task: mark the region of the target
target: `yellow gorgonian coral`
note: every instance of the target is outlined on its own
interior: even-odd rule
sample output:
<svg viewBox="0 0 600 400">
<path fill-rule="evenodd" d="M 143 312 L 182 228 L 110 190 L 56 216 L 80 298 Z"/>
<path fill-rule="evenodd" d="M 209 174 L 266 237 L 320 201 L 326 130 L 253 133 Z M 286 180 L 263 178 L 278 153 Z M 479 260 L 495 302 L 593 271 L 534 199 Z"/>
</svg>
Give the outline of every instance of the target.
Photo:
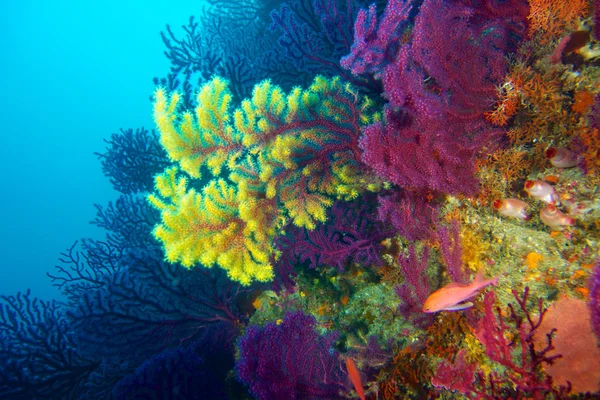
<svg viewBox="0 0 600 400">
<path fill-rule="evenodd" d="M 271 279 L 273 275 L 271 264 L 275 254 L 273 241 L 283 220 L 290 220 L 298 226 L 312 229 L 327 218 L 327 211 L 335 199 L 353 199 L 366 189 L 375 190 L 380 183 L 372 175 L 366 174 L 359 162 L 358 139 L 363 124 L 374 119 L 369 113 L 370 103 L 337 79 L 317 78 L 307 91 L 296 87 L 288 95 L 268 80 L 256 85 L 251 98 L 243 101 L 237 109 L 233 110 L 227 81 L 216 77 L 200 88 L 194 113 L 179 109 L 179 94 L 168 95 L 161 88 L 155 92 L 154 117 L 160 133 L 161 142 L 172 160 L 179 164 L 179 169 L 169 169 L 156 178 L 156 192 L 148 198 L 161 212 L 162 222 L 154 229 L 154 236 L 164 244 L 167 260 L 181 263 L 188 267 L 198 263 L 208 267 L 217 265 L 226 270 L 230 278 L 243 284 Z M 200 181 L 202 169 L 212 174 L 215 179 Z"/>
<path fill-rule="evenodd" d="M 266 211 L 249 201 L 238 201 L 236 188 L 228 184 L 223 180 L 213 180 L 199 193 L 187 187 L 187 178 L 177 176 L 177 168 L 170 168 L 156 178 L 157 193 L 149 195 L 150 202 L 161 211 L 162 222 L 154 228 L 154 236 L 164 244 L 166 259 L 171 262 L 181 262 L 186 268 L 198 263 L 210 268 L 216 263 L 226 270 L 230 278 L 243 284 L 248 284 L 254 280 L 269 281 L 273 275 L 269 259 L 273 251 L 270 239 L 274 233 L 268 229 L 269 223 L 262 218 Z"/>
<path fill-rule="evenodd" d="M 231 95 L 226 81 L 220 78 L 215 78 L 208 84 L 203 86 L 198 95 L 197 99 L 198 105 L 195 110 L 195 115 L 187 111 L 179 114 L 177 110 L 180 98 L 176 92 L 169 97 L 163 89 L 158 89 L 154 96 L 154 120 L 159 130 L 161 143 L 173 161 L 178 162 L 181 168 L 193 178 L 200 178 L 200 167 L 204 164 L 209 168 L 212 174 L 218 175 L 229 158 L 233 156 L 242 149 L 241 141 L 242 137 L 230 124 L 230 109 Z"/>
</svg>

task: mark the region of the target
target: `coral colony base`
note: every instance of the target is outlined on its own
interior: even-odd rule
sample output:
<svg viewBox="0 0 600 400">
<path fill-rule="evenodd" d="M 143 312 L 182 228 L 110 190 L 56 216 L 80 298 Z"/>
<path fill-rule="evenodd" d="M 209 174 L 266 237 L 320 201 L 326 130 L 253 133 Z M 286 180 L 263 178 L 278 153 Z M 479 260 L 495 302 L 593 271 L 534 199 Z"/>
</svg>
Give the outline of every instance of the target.
<svg viewBox="0 0 600 400">
<path fill-rule="evenodd" d="M 596 398 L 600 396 L 600 153 L 600 5 L 586 0 L 394 0 L 373 2 L 345 0 L 238 1 L 208 0 L 210 7 L 183 27 L 183 37 L 169 26 L 162 36 L 172 68 L 168 76 L 156 79 L 153 107 L 157 131 L 124 129 L 107 140 L 107 150 L 99 155 L 104 171 L 122 197 L 107 206 L 99 206 L 95 224 L 107 231 L 105 241 L 84 240 L 67 249 L 50 278 L 65 293 L 65 303 L 39 301 L 28 292 L 2 298 L 0 309 L 0 397 L 4 399 L 169 399 L 456 399 L 537 399 Z"/>
</svg>

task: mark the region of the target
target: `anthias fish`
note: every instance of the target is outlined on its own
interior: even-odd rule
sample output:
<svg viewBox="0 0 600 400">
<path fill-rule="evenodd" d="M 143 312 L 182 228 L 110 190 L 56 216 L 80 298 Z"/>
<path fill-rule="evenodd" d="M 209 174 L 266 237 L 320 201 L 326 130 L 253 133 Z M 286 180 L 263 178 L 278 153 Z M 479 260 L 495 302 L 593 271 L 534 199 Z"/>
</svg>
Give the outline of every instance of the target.
<svg viewBox="0 0 600 400">
<path fill-rule="evenodd" d="M 496 285 L 498 277 L 487 279 L 484 278 L 483 270 L 480 270 L 471 284 L 465 284 L 453 282 L 434 292 L 428 297 L 423 306 L 423 311 L 427 313 L 432 313 L 442 311 L 452 311 L 464 309 L 473 306 L 473 303 L 465 301 L 478 294 L 479 290 L 490 284 Z"/>
<path fill-rule="evenodd" d="M 365 394 L 361 378 L 360 373 L 354 362 L 352 358 L 346 358 L 346 364 L 348 375 L 357 393 L 361 400 L 365 400 Z"/>
</svg>

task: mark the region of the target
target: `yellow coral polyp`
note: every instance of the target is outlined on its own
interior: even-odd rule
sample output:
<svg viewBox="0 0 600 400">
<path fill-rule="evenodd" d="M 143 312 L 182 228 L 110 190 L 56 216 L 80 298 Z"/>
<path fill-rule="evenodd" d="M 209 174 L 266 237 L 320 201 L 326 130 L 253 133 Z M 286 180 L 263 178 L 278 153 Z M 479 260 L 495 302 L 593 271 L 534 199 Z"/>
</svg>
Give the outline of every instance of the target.
<svg viewBox="0 0 600 400">
<path fill-rule="evenodd" d="M 326 219 L 325 209 L 332 204 L 332 200 L 324 196 L 316 194 L 304 194 L 291 199 L 284 204 L 295 225 L 301 227 L 305 227 L 311 230 L 315 228 L 317 222 L 324 222 Z"/>
<path fill-rule="evenodd" d="M 286 105 L 285 96 L 279 87 L 271 91 L 270 101 L 270 105 L 269 109 L 270 113 L 277 115 L 281 115 L 285 110 Z"/>
<path fill-rule="evenodd" d="M 306 207 L 307 210 L 310 215 L 316 220 L 320 222 L 324 222 L 326 219 L 326 215 L 325 208 L 322 202 L 314 201 L 309 201 Z M 331 204 L 325 204 L 328 206 Z"/>
<path fill-rule="evenodd" d="M 295 165 L 291 159 L 291 150 L 295 144 L 297 146 L 297 139 L 292 137 L 277 137 L 274 142 L 271 150 L 269 154 L 271 160 L 279 163 L 284 165 L 287 169 L 293 168 Z"/>
<path fill-rule="evenodd" d="M 286 118 L 286 122 L 290 122 L 294 115 L 298 112 L 300 104 L 300 97 L 302 92 L 299 87 L 296 87 L 292 89 L 292 92 L 288 96 L 287 100 L 288 110 L 288 118 Z"/>
<path fill-rule="evenodd" d="M 263 110 L 266 108 L 267 103 L 267 99 L 271 89 L 271 84 L 269 80 L 265 80 L 259 84 L 254 87 L 252 97 L 252 102 L 247 102 L 253 105 L 256 109 Z"/>
<path fill-rule="evenodd" d="M 267 199 L 273 199 L 275 196 L 277 192 L 277 186 L 276 188 L 277 183 L 274 179 L 270 179 L 267 183 L 266 189 L 266 193 L 265 194 Z"/>
</svg>

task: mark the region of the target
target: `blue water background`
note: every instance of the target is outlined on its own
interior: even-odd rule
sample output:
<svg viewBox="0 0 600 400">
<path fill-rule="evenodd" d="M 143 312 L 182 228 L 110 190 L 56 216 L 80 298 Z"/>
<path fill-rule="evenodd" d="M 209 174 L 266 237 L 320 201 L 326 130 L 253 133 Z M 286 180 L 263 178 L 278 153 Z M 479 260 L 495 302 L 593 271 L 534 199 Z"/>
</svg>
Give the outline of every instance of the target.
<svg viewBox="0 0 600 400">
<path fill-rule="evenodd" d="M 186 23 L 190 15 L 198 15 L 202 5 L 201 1 L 153 1 L 109 0 L 98 2 L 26 0 L 0 2 L 0 73 L 3 79 L 0 85 L 0 212 L 0 296 L 31 288 L 35 296 L 47 299 L 58 297 L 58 291 L 52 287 L 45 273 L 54 269 L 60 253 L 82 237 L 102 238 L 103 232 L 88 223 L 95 215 L 94 203 L 105 204 L 116 196 L 107 179 L 102 175 L 99 161 L 93 153 L 105 150 L 103 139 L 122 128 L 153 128 L 149 95 L 153 92 L 152 76 L 166 76 L 168 67 L 159 33 L 167 23 L 177 28 Z"/>
</svg>

